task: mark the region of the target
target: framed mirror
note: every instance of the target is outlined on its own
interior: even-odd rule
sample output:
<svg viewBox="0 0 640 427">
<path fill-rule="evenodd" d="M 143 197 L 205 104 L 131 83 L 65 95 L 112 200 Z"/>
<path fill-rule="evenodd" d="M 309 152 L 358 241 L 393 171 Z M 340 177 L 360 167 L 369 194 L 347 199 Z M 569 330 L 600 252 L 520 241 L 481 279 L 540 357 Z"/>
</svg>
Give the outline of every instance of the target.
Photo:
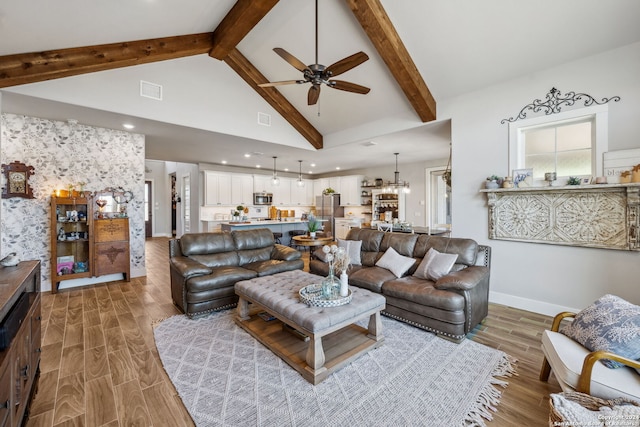
<svg viewBox="0 0 640 427">
<path fill-rule="evenodd" d="M 133 198 L 133 193 L 120 187 L 114 188 L 110 187 L 94 193 L 94 201 L 97 206 L 95 217 L 97 219 L 114 218 L 127 216 L 127 205 Z"/>
</svg>

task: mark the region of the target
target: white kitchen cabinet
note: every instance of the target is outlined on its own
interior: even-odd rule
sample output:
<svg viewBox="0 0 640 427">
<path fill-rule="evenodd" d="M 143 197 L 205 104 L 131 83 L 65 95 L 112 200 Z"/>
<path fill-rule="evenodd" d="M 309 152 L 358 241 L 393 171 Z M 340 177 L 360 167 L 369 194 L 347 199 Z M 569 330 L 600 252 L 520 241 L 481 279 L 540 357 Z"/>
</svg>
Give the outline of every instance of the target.
<svg viewBox="0 0 640 427">
<path fill-rule="evenodd" d="M 266 175 L 255 174 L 253 177 L 253 192 L 261 192 L 272 193 L 272 186 L 271 182 L 272 176 L 270 175 Z"/>
<path fill-rule="evenodd" d="M 363 177 L 362 175 L 354 175 L 350 176 L 345 176 L 341 177 L 340 184 L 340 195 L 341 193 L 340 204 L 342 206 L 361 206 L 362 203 L 361 198 L 361 184 Z"/>
<path fill-rule="evenodd" d="M 335 237 L 339 239 L 346 239 L 348 233 L 351 228 L 356 227 L 361 227 L 362 218 L 335 218 Z"/>
<path fill-rule="evenodd" d="M 305 185 L 299 188 L 297 179 L 291 183 L 291 204 L 295 206 L 312 206 L 314 203 L 314 181 L 310 180 L 303 180 Z"/>
<path fill-rule="evenodd" d="M 330 186 L 329 183 L 329 179 L 327 178 L 319 178 L 321 179 L 316 179 L 315 178 L 313 188 L 315 189 L 313 190 L 314 196 L 314 202 L 315 200 L 315 196 L 321 196 L 326 188 Z"/>
<path fill-rule="evenodd" d="M 253 204 L 253 192 L 254 184 L 252 175 L 244 174 L 231 174 L 231 205 L 238 205 L 249 206 Z"/>
<path fill-rule="evenodd" d="M 273 206 L 289 206 L 291 203 L 291 193 L 292 179 L 288 178 L 279 177 L 279 185 L 270 187 L 273 194 Z"/>
<path fill-rule="evenodd" d="M 227 173 L 221 173 L 210 171 L 204 171 L 204 206 L 228 206 L 232 205 L 231 194 L 231 175 Z"/>
</svg>

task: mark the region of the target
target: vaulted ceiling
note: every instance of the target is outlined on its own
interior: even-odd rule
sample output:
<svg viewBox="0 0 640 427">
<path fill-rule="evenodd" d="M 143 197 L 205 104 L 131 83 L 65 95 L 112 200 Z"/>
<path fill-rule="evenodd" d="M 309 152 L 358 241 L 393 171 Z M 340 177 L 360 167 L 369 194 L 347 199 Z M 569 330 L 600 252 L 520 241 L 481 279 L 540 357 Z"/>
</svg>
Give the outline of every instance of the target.
<svg viewBox="0 0 640 427">
<path fill-rule="evenodd" d="M 314 2 L 310 0 L 116 0 L 109 2 L 23 0 L 0 6 L 0 87 L 4 87 L 1 110 L 57 119 L 76 118 L 82 123 L 118 128 L 123 120 L 137 122 L 135 131 L 147 134 L 147 157 L 165 160 L 219 163 L 223 159 L 240 166 L 256 165 L 262 155 L 265 167 L 272 155 L 278 155 L 291 167 L 300 159 L 320 161 L 318 172 L 327 172 L 342 161 L 344 169 L 371 165 L 392 163 L 392 152 L 401 151 L 401 162 L 445 157 L 450 136 L 447 120 L 436 121 L 436 97 L 451 97 L 570 60 L 640 40 L 640 32 L 633 18 L 640 12 L 637 0 L 615 0 L 605 3 L 593 0 L 542 1 L 524 5 L 507 0 L 395 2 L 390 0 L 321 0 L 319 7 L 319 62 L 327 65 L 356 52 L 365 51 L 371 59 L 340 77 L 373 89 L 367 96 L 323 88 L 318 106 L 306 106 L 307 84 L 262 88 L 259 83 L 300 78 L 300 73 L 271 50 L 280 46 L 307 64 L 314 63 Z M 163 85 L 163 101 L 150 100 L 139 96 L 140 79 Z M 269 128 L 256 123 L 259 112 L 272 116 Z M 253 160 L 239 159 L 243 152 L 255 153 Z M 355 163 L 346 161 L 346 156 L 356 156 Z M 177 137 L 182 149 L 175 151 Z"/>
</svg>

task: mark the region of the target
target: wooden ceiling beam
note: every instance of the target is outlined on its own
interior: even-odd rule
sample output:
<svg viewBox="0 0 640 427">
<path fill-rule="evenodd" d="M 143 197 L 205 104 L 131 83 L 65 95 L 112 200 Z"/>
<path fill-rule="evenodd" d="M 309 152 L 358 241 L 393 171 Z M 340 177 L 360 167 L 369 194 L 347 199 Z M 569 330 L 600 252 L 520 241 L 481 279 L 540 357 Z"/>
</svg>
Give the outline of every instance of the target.
<svg viewBox="0 0 640 427">
<path fill-rule="evenodd" d="M 238 0 L 213 32 L 213 47 L 209 53 L 210 56 L 219 60 L 223 60 L 258 23 L 280 0 Z"/>
<path fill-rule="evenodd" d="M 268 79 L 257 70 L 238 50 L 233 48 L 223 60 L 279 113 L 286 120 L 306 139 L 317 149 L 323 149 L 323 137 L 285 97 L 275 87 L 259 87 L 258 85 L 264 83 L 269 83 Z"/>
<path fill-rule="evenodd" d="M 407 98 L 422 121 L 426 122 L 436 120 L 436 102 L 423 79 L 399 36 L 379 0 L 346 0 L 346 2 L 405 94 Z"/>
<path fill-rule="evenodd" d="M 126 42 L 71 48 L 29 53 L 0 56 L 0 88 L 32 83 L 65 77 L 166 60 L 207 53 L 212 49 L 213 45 L 212 33 L 195 34 Z"/>
</svg>

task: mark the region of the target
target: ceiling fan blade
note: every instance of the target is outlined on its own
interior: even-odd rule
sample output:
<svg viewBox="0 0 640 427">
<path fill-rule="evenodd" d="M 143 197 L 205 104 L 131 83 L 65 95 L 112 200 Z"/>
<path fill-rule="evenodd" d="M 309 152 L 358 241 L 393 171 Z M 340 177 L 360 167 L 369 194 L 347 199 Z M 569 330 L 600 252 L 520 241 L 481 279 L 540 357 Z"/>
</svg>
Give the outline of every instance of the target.
<svg viewBox="0 0 640 427">
<path fill-rule="evenodd" d="M 314 105 L 317 103 L 320 93 L 320 87 L 321 86 L 313 84 L 310 88 L 308 92 L 308 105 Z"/>
<path fill-rule="evenodd" d="M 272 82 L 260 84 L 257 86 L 262 87 L 270 87 L 284 85 L 295 84 L 299 84 L 306 83 L 306 81 L 304 80 L 287 80 L 289 81 L 284 81 Z"/>
<path fill-rule="evenodd" d="M 370 88 L 366 87 L 353 83 L 345 81 L 335 80 L 329 81 L 330 87 L 341 90 L 361 94 L 367 94 L 370 90 Z"/>
<path fill-rule="evenodd" d="M 325 70 L 325 74 L 330 72 L 329 76 L 336 76 L 345 72 L 361 64 L 369 59 L 368 55 L 362 51 L 357 53 L 343 59 L 329 66 Z"/>
<path fill-rule="evenodd" d="M 307 65 L 306 65 L 282 48 L 277 47 L 273 49 L 273 50 L 286 61 L 295 68 L 302 72 L 306 71 L 311 72 Z"/>
</svg>

